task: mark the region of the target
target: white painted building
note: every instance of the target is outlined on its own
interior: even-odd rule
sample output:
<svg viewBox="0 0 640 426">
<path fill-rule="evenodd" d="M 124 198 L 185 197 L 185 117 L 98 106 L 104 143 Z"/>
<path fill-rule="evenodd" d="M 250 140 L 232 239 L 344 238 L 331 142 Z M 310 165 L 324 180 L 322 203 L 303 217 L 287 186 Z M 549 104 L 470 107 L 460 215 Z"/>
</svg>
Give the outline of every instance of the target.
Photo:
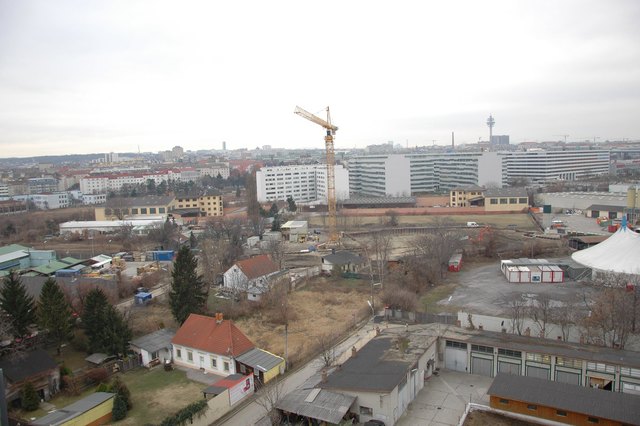
<svg viewBox="0 0 640 426">
<path fill-rule="evenodd" d="M 163 182 L 174 181 L 186 182 L 200 180 L 200 171 L 194 168 L 190 167 L 179 169 L 172 169 L 157 171 L 136 172 L 111 174 L 88 175 L 80 179 L 80 191 L 84 194 L 98 194 L 107 193 L 110 191 L 119 191 L 124 185 L 146 185 L 151 179 L 157 186 Z"/>
<path fill-rule="evenodd" d="M 68 192 L 55 192 L 57 193 L 39 194 L 34 194 L 29 197 L 38 209 L 47 210 L 52 209 L 56 209 L 69 207 L 70 203 L 70 198 Z"/>
<path fill-rule="evenodd" d="M 229 163 L 215 163 L 213 164 L 209 164 L 205 166 L 197 168 L 201 177 L 207 176 L 216 177 L 219 175 L 226 180 L 229 176 Z"/>
<path fill-rule="evenodd" d="M 405 196 L 423 193 L 448 191 L 457 187 L 473 186 L 502 187 L 514 178 L 522 178 L 534 183 L 555 180 L 574 180 L 596 175 L 607 174 L 609 170 L 609 150 L 585 150 L 555 151 L 533 150 L 523 152 L 461 152 L 439 153 L 393 154 L 369 155 L 349 159 L 350 192 L 355 195 L 372 196 Z"/>
<path fill-rule="evenodd" d="M 298 203 L 327 202 L 327 165 L 319 164 L 317 165 L 300 165 L 269 167 L 263 168 L 256 172 L 257 198 L 259 202 L 286 200 L 289 195 Z M 335 165 L 335 179 L 336 199 L 341 200 L 349 197 L 349 172 L 341 165 Z"/>
<path fill-rule="evenodd" d="M 106 203 L 107 197 L 107 195 L 103 193 L 104 194 L 83 194 L 79 197 L 85 205 L 89 205 L 102 204 Z"/>
</svg>

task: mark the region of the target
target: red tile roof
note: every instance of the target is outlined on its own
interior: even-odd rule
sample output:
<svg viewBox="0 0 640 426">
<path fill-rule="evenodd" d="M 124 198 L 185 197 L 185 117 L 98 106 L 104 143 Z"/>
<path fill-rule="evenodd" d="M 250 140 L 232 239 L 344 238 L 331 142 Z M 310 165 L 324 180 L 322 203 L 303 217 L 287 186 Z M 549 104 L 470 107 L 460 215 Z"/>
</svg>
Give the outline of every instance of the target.
<svg viewBox="0 0 640 426">
<path fill-rule="evenodd" d="M 278 267 L 267 254 L 263 254 L 247 259 L 236 262 L 236 264 L 242 271 L 249 280 L 253 279 L 276 272 L 280 269 Z"/>
<path fill-rule="evenodd" d="M 238 356 L 256 347 L 230 320 L 223 320 L 221 323 L 217 324 L 215 318 L 196 314 L 191 314 L 180 328 L 172 339 L 172 343 L 211 353 L 228 356 Z"/>
</svg>

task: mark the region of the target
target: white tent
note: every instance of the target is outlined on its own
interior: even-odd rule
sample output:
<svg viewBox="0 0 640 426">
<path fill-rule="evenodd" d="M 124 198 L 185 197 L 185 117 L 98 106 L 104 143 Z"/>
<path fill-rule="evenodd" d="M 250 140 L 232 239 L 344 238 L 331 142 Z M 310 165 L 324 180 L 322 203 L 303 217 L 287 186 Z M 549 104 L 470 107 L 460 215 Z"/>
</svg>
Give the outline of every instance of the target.
<svg viewBox="0 0 640 426">
<path fill-rule="evenodd" d="M 595 270 L 631 274 L 640 274 L 640 235 L 624 226 L 603 242 L 589 248 L 576 252 L 572 254 L 572 259 L 581 264 Z"/>
</svg>

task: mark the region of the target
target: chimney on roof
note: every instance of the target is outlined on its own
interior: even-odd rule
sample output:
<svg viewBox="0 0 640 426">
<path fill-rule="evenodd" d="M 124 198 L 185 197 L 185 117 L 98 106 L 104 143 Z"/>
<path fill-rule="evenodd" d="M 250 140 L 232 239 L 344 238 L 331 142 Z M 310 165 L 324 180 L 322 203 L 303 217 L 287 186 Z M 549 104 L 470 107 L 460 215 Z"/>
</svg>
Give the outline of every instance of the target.
<svg viewBox="0 0 640 426">
<path fill-rule="evenodd" d="M 352 346 L 351 351 L 351 355 L 352 357 L 356 357 L 357 353 L 357 350 L 355 346 Z"/>
<path fill-rule="evenodd" d="M 327 372 L 324 368 L 321 373 L 321 382 L 323 383 L 327 381 Z"/>
<path fill-rule="evenodd" d="M 223 313 L 217 313 L 215 314 L 216 324 L 219 324 L 223 322 Z"/>
</svg>

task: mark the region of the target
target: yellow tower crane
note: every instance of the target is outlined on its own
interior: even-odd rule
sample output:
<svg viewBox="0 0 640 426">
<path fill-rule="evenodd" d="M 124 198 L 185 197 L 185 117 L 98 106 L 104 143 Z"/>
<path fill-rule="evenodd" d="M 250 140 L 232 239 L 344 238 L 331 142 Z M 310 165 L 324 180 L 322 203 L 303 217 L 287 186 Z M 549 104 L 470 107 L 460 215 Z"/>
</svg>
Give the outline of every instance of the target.
<svg viewBox="0 0 640 426">
<path fill-rule="evenodd" d="M 331 123 L 329 107 L 326 107 L 327 119 L 325 120 L 297 106 L 293 112 L 325 128 L 326 130 L 325 141 L 327 169 L 327 192 L 329 228 L 329 242 L 334 243 L 338 241 L 338 237 L 336 229 L 336 206 L 335 183 L 335 166 L 334 137 L 335 133 L 339 128 Z"/>
</svg>

